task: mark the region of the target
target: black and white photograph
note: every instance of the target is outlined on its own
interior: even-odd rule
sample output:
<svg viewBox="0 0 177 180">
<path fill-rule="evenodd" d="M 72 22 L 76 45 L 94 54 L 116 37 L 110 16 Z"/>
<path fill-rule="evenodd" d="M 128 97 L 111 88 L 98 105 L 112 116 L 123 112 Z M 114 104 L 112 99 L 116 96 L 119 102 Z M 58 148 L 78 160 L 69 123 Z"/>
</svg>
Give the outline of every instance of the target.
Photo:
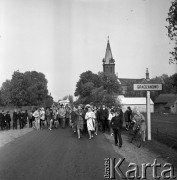
<svg viewBox="0 0 177 180">
<path fill-rule="evenodd" d="M 177 179 L 177 0 L 0 0 L 0 180 L 100 180 L 113 179 L 117 180 L 128 179 Z"/>
</svg>

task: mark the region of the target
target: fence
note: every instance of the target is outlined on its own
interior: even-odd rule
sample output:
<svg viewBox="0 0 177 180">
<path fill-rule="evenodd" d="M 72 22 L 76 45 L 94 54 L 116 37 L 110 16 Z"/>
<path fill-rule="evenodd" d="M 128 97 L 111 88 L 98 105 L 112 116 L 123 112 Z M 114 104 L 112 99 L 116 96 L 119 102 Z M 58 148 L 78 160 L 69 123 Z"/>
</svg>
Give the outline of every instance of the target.
<svg viewBox="0 0 177 180">
<path fill-rule="evenodd" d="M 175 137 L 171 136 L 168 130 L 167 129 L 163 129 L 163 131 L 159 128 L 152 128 L 152 138 L 162 143 L 167 145 L 169 148 L 173 148 L 173 149 L 177 150 L 177 139 Z"/>
</svg>

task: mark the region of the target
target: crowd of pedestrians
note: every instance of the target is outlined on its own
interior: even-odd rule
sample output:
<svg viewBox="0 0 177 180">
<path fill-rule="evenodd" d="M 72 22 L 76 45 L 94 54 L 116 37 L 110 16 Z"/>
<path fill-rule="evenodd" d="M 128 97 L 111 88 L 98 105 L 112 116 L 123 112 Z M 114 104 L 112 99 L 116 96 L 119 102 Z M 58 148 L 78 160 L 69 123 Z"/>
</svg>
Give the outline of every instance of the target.
<svg viewBox="0 0 177 180">
<path fill-rule="evenodd" d="M 142 127 L 144 131 L 144 137 L 145 135 L 145 120 L 142 114 L 138 110 L 133 113 L 130 107 L 128 107 L 124 114 L 120 106 L 114 107 L 109 108 L 104 105 L 98 107 L 93 105 L 85 105 L 85 106 L 81 104 L 77 106 L 70 107 L 67 103 L 65 107 L 62 103 L 61 105 L 57 106 L 48 107 L 44 109 L 43 107 L 37 108 L 29 112 L 27 111 L 19 110 L 18 113 L 15 109 L 12 116 L 12 120 L 8 110 L 5 114 L 4 110 L 0 112 L 0 124 L 1 130 L 8 130 L 12 128 L 15 129 L 19 128 L 22 129 L 29 124 L 29 128 L 33 128 L 37 130 L 48 129 L 48 130 L 57 129 L 60 127 L 64 129 L 67 127 L 71 127 L 74 133 L 76 133 L 79 140 L 84 134 L 88 134 L 88 138 L 91 139 L 98 135 L 98 131 L 103 133 L 108 132 L 112 136 L 114 136 L 115 144 L 117 146 L 122 147 L 122 140 L 121 133 L 124 120 L 125 122 L 125 127 L 128 131 L 132 122 L 142 123 Z M 143 139 L 145 140 L 145 136 Z"/>
</svg>

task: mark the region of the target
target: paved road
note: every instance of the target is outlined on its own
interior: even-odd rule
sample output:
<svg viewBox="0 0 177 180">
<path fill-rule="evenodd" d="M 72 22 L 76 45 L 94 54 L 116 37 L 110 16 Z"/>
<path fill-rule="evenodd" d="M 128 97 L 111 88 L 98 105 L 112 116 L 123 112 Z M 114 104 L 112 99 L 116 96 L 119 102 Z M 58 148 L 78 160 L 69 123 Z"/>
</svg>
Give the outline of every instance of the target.
<svg viewBox="0 0 177 180">
<path fill-rule="evenodd" d="M 59 129 L 50 131 L 48 130 L 33 131 L 23 136 L 18 138 L 14 141 L 6 145 L 0 149 L 0 180 L 104 180 L 104 158 L 109 157 L 115 157 L 119 158 L 120 156 L 115 153 L 110 143 L 102 133 L 100 135 L 91 140 L 88 139 L 88 135 L 84 135 L 79 141 L 75 133 L 74 135 L 70 128 L 65 129 Z"/>
</svg>

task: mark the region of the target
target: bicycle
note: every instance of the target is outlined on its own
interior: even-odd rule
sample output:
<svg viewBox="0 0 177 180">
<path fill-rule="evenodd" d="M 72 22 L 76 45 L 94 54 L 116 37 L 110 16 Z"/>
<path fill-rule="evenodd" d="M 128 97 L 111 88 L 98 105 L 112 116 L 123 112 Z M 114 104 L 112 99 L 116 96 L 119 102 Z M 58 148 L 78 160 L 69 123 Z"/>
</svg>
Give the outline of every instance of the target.
<svg viewBox="0 0 177 180">
<path fill-rule="evenodd" d="M 135 123 L 132 127 L 132 133 L 129 133 L 129 135 L 133 135 L 133 136 L 130 141 L 130 143 L 133 143 L 134 140 L 136 145 L 139 149 L 141 147 L 142 143 L 142 135 L 140 125 L 136 126 L 135 130 L 134 127 Z"/>
</svg>

